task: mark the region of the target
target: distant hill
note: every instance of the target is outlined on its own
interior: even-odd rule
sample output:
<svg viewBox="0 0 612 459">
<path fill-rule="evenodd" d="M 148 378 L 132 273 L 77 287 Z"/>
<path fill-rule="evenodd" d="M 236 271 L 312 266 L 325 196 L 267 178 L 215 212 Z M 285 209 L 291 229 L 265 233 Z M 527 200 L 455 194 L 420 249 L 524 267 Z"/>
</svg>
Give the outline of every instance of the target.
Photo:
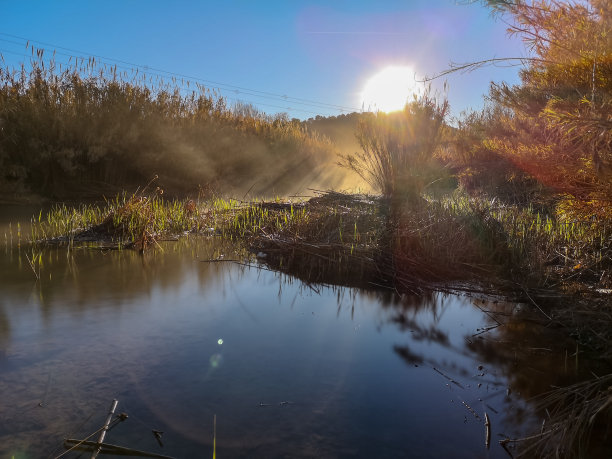
<svg viewBox="0 0 612 459">
<path fill-rule="evenodd" d="M 363 115 L 360 113 L 354 112 L 349 114 L 343 114 L 336 116 L 324 117 L 320 115 L 309 119 L 303 122 L 303 125 L 307 127 L 309 131 L 314 132 L 327 137 L 334 143 L 342 154 L 353 153 L 361 149 L 355 135 L 359 121 Z"/>
</svg>

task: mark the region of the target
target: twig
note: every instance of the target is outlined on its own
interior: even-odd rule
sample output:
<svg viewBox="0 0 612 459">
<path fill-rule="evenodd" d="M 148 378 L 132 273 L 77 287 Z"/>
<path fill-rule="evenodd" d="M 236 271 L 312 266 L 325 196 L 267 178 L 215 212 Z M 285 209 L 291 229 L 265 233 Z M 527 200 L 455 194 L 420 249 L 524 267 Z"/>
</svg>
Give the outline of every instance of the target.
<svg viewBox="0 0 612 459">
<path fill-rule="evenodd" d="M 542 310 L 542 309 L 533 299 L 529 294 L 527 290 L 528 289 L 523 288 L 523 290 L 525 294 L 534 306 L 546 317 L 550 320 L 552 321 L 552 318 Z"/>
<path fill-rule="evenodd" d="M 243 264 L 242 260 L 232 259 L 217 258 L 215 259 L 210 259 L 200 260 L 200 262 L 208 263 L 225 262 L 232 262 L 240 264 Z M 248 265 L 246 266 L 250 266 L 252 265 Z"/>
<path fill-rule="evenodd" d="M 34 267 L 34 262 L 33 260 L 35 259 L 34 255 L 31 261 L 27 254 L 25 254 L 26 257 L 33 272 L 37 280 L 40 280 L 40 274 L 36 272 L 35 268 Z"/>
<path fill-rule="evenodd" d="M 500 324 L 496 325 L 484 328 L 479 332 L 472 335 L 472 337 L 474 337 L 488 332 L 501 326 L 503 324 Z"/>
<path fill-rule="evenodd" d="M 465 401 L 461 400 L 461 402 L 471 413 L 477 420 L 481 420 L 481 419 L 478 415 L 473 408 L 466 403 Z"/>
<path fill-rule="evenodd" d="M 463 386 L 458 382 L 448 376 L 441 371 L 436 368 L 437 367 L 432 367 L 434 371 L 435 371 L 441 375 L 445 378 L 459 387 L 463 389 L 464 389 L 464 386 Z"/>
<path fill-rule="evenodd" d="M 504 62 L 510 63 L 511 62 L 517 62 L 509 65 L 516 66 L 521 65 L 526 61 L 553 64 L 558 63 L 556 62 L 538 58 L 520 57 L 507 57 L 505 58 L 492 58 L 464 64 L 457 64 L 451 63 L 450 68 L 431 77 L 424 77 L 423 80 L 417 80 L 417 82 L 422 83 L 429 82 L 455 72 L 469 72 L 487 65 L 493 65 L 497 63 Z"/>
<path fill-rule="evenodd" d="M 491 425 L 489 417 L 487 413 L 485 411 L 484 415 L 485 419 L 485 445 L 488 450 L 490 446 L 491 432 Z"/>
</svg>

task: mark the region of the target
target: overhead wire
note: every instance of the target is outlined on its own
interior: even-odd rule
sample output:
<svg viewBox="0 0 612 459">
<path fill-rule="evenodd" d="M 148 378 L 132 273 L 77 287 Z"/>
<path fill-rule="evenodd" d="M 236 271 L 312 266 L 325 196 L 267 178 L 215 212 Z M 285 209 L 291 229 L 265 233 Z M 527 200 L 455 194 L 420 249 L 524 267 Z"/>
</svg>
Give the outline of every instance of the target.
<svg viewBox="0 0 612 459">
<path fill-rule="evenodd" d="M 99 63 L 111 65 L 130 70 L 138 69 L 148 74 L 164 78 L 172 77 L 173 81 L 177 78 L 185 79 L 192 82 L 215 86 L 219 91 L 232 91 L 237 94 L 277 101 L 288 102 L 292 104 L 324 109 L 333 111 L 346 112 L 361 111 L 361 109 L 337 104 L 331 104 L 319 101 L 249 88 L 179 73 L 113 58 L 98 55 L 56 45 L 11 34 L 0 32 L 0 35 L 20 40 L 21 42 L 0 38 L 1 41 L 17 45 L 28 45 L 33 43 L 54 48 L 52 49 L 38 48 L 58 54 L 85 60 L 93 58 L 97 59 Z M 311 113 L 315 112 L 288 107 L 273 106 L 294 111 L 303 111 Z M 81 54 L 77 55 L 58 52 L 60 50 Z"/>
<path fill-rule="evenodd" d="M 256 102 L 257 106 L 262 106 L 295 112 L 299 112 L 314 115 L 318 115 L 321 113 L 310 110 L 307 110 L 300 108 L 289 107 L 262 102 Z M 188 87 L 183 84 L 179 84 L 178 82 L 174 82 L 173 87 L 178 89 L 182 93 L 188 95 L 198 92 L 194 88 Z M 0 48 L 0 53 L 5 53 L 25 57 L 32 57 L 27 54 L 8 50 L 4 48 Z M 223 99 L 238 103 L 244 103 L 245 101 L 236 97 L 224 95 L 222 95 Z M 107 76 L 111 76 L 114 74 L 109 70 L 98 70 L 97 74 L 103 73 L 102 74 Z M 70 66 L 70 62 L 60 61 L 56 60 L 55 62 L 66 66 Z M 138 78 L 134 75 L 132 79 L 134 82 L 138 82 Z M 120 67 L 128 70 L 134 70 L 131 68 L 125 67 Z M 63 55 L 68 55 L 63 53 L 56 53 Z M 150 75 L 161 76 L 154 74 L 147 74 Z M 147 83 L 144 79 L 140 81 Z"/>
<path fill-rule="evenodd" d="M 262 106 L 286 110 L 293 112 L 298 112 L 316 115 L 322 114 L 320 112 L 287 106 L 274 105 L 269 103 L 248 101 L 224 94 L 221 95 L 225 100 L 237 102 L 246 102 L 255 103 L 259 106 Z M 175 81 L 173 83 L 174 87 L 178 87 L 180 91 L 190 93 L 196 91 L 193 89 L 179 84 Z M 0 48 L 0 51 L 11 54 L 21 56 L 28 58 L 28 54 L 18 53 L 4 48 Z M 109 65 L 128 70 L 133 72 L 134 68 L 122 66 L 119 66 L 101 61 L 101 64 Z M 149 72 L 145 73 L 150 76 L 154 76 L 163 78 L 164 76 L 156 73 Z M 253 97 L 258 97 L 266 99 L 270 99 L 271 98 L 255 94 L 251 94 L 245 93 Z M 68 66 L 69 66 L 71 62 L 59 61 L 55 61 Z M 300 105 L 304 105 L 309 106 L 314 104 L 298 103 Z M 56 53 L 59 55 L 71 56 L 70 55 L 63 53 Z M 85 59 L 80 56 L 76 59 Z M 110 75 L 108 71 L 105 74 Z M 233 92 L 239 93 L 237 90 Z M 135 76 L 133 79 L 136 80 Z M 142 81 L 146 83 L 143 79 Z"/>
</svg>

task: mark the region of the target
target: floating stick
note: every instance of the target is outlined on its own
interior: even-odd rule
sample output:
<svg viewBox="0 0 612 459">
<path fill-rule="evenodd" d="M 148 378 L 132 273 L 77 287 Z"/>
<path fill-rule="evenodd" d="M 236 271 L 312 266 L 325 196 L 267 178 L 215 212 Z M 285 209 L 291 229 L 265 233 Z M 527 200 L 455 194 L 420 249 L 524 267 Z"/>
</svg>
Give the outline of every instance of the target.
<svg viewBox="0 0 612 459">
<path fill-rule="evenodd" d="M 487 449 L 489 449 L 490 443 L 491 433 L 491 429 L 490 420 L 488 415 L 485 411 L 484 415 L 485 419 L 485 445 Z"/>
<path fill-rule="evenodd" d="M 101 432 L 98 440 L 98 444 L 103 444 L 105 436 L 108 429 L 116 408 L 118 403 L 118 399 L 114 399 L 111 405 L 111 407 L 106 420 L 103 428 Z M 102 448 L 101 446 L 94 450 L 91 459 L 96 459 Z"/>
<path fill-rule="evenodd" d="M 98 447 L 102 449 L 99 454 L 108 455 L 114 455 L 151 458 L 162 459 L 175 459 L 174 457 L 151 453 L 130 448 L 127 448 L 116 445 L 104 443 L 103 445 L 96 442 L 73 439 L 66 439 L 64 444 L 69 445 L 73 444 L 75 445 L 71 448 L 88 449 L 92 447 Z"/>
</svg>

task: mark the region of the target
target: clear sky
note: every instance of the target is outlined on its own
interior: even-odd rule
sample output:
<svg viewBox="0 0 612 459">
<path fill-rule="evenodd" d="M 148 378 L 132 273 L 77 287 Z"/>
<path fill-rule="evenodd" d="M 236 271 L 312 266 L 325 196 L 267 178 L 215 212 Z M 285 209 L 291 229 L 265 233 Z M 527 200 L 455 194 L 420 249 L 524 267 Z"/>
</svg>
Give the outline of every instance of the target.
<svg viewBox="0 0 612 459">
<path fill-rule="evenodd" d="M 526 55 L 521 42 L 507 37 L 504 23 L 491 17 L 489 10 L 477 4 L 467 5 L 455 0 L 342 0 L 282 1 L 244 0 L 192 1 L 78 0 L 34 1 L 0 0 L 0 51 L 9 66 L 25 58 L 25 40 L 39 47 L 75 55 L 95 55 L 149 67 L 201 79 L 209 87 L 217 89 L 232 102 L 237 99 L 254 104 L 267 113 L 286 112 L 292 117 L 305 118 L 317 115 L 338 115 L 342 110 L 325 104 L 342 107 L 345 113 L 361 107 L 361 93 L 368 79 L 387 66 L 410 65 L 419 76 L 435 74 L 446 69 L 450 62 L 467 62 L 496 57 L 514 57 Z M 518 82 L 517 67 L 504 68 L 488 67 L 466 74 L 454 74 L 446 77 L 448 98 L 454 115 L 470 107 L 478 109 L 491 81 Z M 55 59 L 68 61 L 66 56 L 58 53 Z M 443 80 L 435 83 L 440 89 Z"/>
</svg>

